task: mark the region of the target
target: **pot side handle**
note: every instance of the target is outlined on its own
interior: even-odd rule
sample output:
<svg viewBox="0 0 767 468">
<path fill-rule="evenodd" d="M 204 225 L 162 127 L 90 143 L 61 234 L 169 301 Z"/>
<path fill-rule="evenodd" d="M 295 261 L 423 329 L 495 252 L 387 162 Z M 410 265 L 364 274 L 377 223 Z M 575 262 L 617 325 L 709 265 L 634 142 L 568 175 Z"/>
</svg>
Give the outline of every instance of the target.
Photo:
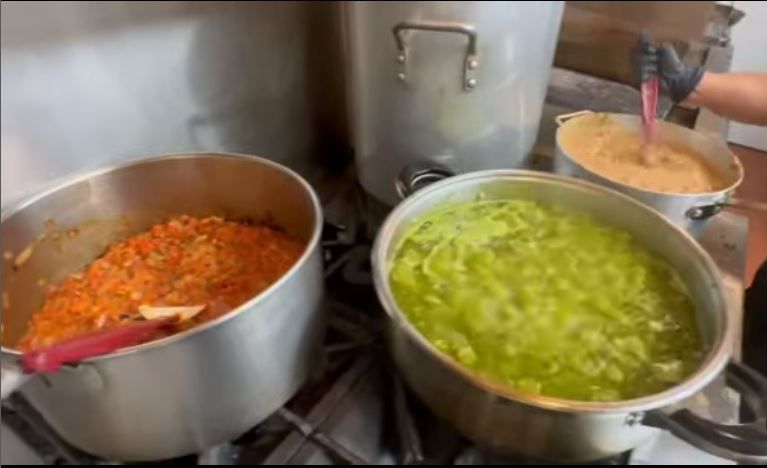
<svg viewBox="0 0 767 468">
<path fill-rule="evenodd" d="M 477 70 L 479 66 L 478 43 L 478 34 L 475 27 L 469 24 L 450 22 L 420 21 L 403 21 L 393 26 L 392 30 L 397 50 L 396 60 L 397 64 L 397 78 L 402 82 L 406 82 L 408 78 L 408 70 L 409 52 L 405 38 L 406 31 L 427 31 L 465 35 L 468 41 L 463 64 L 463 90 L 470 93 L 477 85 Z"/>
<path fill-rule="evenodd" d="M 595 112 L 591 110 L 582 110 L 573 112 L 570 113 L 562 114 L 555 116 L 554 120 L 557 126 L 560 127 L 566 123 L 569 120 L 573 118 L 578 117 L 583 115 L 594 114 Z"/>
<path fill-rule="evenodd" d="M 767 379 L 756 371 L 740 363 L 730 362 L 725 371 L 728 385 L 741 395 L 743 403 L 755 418 L 755 422 L 730 425 L 718 423 L 703 418 L 685 409 L 669 414 L 656 410 L 645 414 L 642 424 L 666 430 L 685 441 L 709 453 L 741 463 L 767 463 Z"/>
<path fill-rule="evenodd" d="M 455 175 L 454 172 L 445 166 L 435 162 L 427 161 L 421 161 L 405 166 L 400 172 L 396 180 L 395 187 L 399 196 L 403 199 L 415 192 L 431 184 Z"/>
<path fill-rule="evenodd" d="M 767 213 L 767 203 L 751 200 L 747 200 L 736 198 L 732 198 L 726 202 L 714 203 L 706 205 L 695 206 L 689 209 L 686 213 L 686 215 L 689 219 L 696 220 L 706 219 L 719 213 L 724 208 L 729 207 L 733 208 L 759 212 L 763 213 Z"/>
</svg>

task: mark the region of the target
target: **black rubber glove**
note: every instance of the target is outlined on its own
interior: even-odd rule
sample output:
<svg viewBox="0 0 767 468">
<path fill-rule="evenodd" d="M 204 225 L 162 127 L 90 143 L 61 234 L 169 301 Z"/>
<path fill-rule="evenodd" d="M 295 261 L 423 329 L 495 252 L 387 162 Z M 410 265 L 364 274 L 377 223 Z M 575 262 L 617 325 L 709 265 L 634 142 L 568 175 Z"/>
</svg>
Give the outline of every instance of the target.
<svg viewBox="0 0 767 468">
<path fill-rule="evenodd" d="M 687 98 L 699 84 L 704 72 L 700 67 L 691 67 L 682 63 L 673 47 L 669 44 L 656 45 L 647 32 L 642 30 L 634 59 L 635 65 L 636 77 L 639 85 L 654 75 L 658 75 L 663 89 L 667 91 L 673 101 L 680 102 Z"/>
</svg>

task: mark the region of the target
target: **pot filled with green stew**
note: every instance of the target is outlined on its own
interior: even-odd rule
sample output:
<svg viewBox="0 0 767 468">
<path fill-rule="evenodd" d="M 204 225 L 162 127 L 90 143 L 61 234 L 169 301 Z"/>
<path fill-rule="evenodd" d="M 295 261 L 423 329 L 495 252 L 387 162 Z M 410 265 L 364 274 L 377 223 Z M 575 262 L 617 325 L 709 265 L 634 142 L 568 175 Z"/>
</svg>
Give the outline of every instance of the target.
<svg viewBox="0 0 767 468">
<path fill-rule="evenodd" d="M 388 343 L 392 356 L 407 384 L 435 413 L 482 447 L 500 453 L 512 453 L 559 461 L 592 461 L 630 450 L 666 429 L 702 448 L 739 461 L 767 461 L 765 421 L 729 427 L 672 407 L 701 390 L 724 371 L 747 401 L 767 400 L 767 386 L 763 376 L 730 360 L 731 336 L 721 277 L 711 258 L 690 236 L 654 210 L 612 190 L 577 180 L 537 172 L 496 170 L 451 177 L 414 193 L 391 213 L 379 232 L 373 252 L 375 286 L 389 319 Z"/>
</svg>

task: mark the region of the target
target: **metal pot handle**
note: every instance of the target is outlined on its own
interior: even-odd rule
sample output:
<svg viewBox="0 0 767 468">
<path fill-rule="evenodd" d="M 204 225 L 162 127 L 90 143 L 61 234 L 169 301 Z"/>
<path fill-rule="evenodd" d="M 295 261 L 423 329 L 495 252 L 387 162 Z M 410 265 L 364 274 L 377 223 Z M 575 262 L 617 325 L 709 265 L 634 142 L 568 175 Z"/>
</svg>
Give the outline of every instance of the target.
<svg viewBox="0 0 767 468">
<path fill-rule="evenodd" d="M 415 192 L 431 184 L 455 175 L 453 171 L 446 167 L 438 163 L 430 162 L 418 162 L 406 166 L 400 172 L 394 185 L 399 196 L 403 199 Z"/>
<path fill-rule="evenodd" d="M 4 400 L 12 394 L 29 380 L 32 376 L 23 372 L 21 368 L 1 366 L 0 369 L 0 400 Z"/>
<path fill-rule="evenodd" d="M 584 115 L 592 114 L 595 112 L 591 110 L 582 110 L 569 113 L 557 115 L 554 120 L 558 127 L 560 127 L 570 119 Z"/>
<path fill-rule="evenodd" d="M 767 213 L 767 203 L 750 200 L 745 200 L 736 198 L 732 198 L 729 200 L 724 202 L 714 203 L 706 205 L 695 206 L 687 210 L 685 214 L 689 219 L 696 220 L 701 220 L 706 219 L 720 212 L 723 208 L 728 207 L 757 211 Z"/>
<path fill-rule="evenodd" d="M 743 402 L 757 420 L 750 423 L 729 425 L 717 423 L 700 417 L 688 410 L 680 410 L 670 414 L 657 410 L 646 413 L 641 424 L 667 430 L 685 441 L 703 450 L 718 456 L 742 463 L 767 463 L 767 379 L 756 371 L 740 363 L 730 362 L 725 371 L 728 385 L 741 394 Z"/>
<path fill-rule="evenodd" d="M 477 44 L 478 38 L 474 25 L 460 23 L 427 21 L 413 22 L 404 21 L 393 26 L 392 30 L 397 50 L 396 60 L 398 65 L 397 78 L 404 83 L 407 79 L 408 50 L 402 33 L 406 30 L 418 30 L 461 34 L 467 37 L 468 41 L 463 68 L 463 90 L 469 92 L 477 86 L 476 72 L 479 65 Z"/>
</svg>

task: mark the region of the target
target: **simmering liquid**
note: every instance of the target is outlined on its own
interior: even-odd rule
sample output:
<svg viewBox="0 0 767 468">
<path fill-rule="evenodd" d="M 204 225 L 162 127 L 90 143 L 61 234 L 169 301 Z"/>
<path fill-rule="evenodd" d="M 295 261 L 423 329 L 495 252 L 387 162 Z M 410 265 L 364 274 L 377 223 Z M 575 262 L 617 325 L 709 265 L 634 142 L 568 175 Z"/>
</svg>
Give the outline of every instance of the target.
<svg viewBox="0 0 767 468">
<path fill-rule="evenodd" d="M 388 274 L 395 301 L 422 335 L 440 350 L 477 374 L 520 391 L 582 401 L 611 401 L 629 399 L 657 393 L 685 379 L 697 369 L 702 356 L 692 300 L 673 268 L 662 259 L 636 243 L 628 233 L 602 225 L 586 216 L 522 200 L 469 202 L 445 208 L 428 215 L 407 232 L 396 251 Z"/>
</svg>

